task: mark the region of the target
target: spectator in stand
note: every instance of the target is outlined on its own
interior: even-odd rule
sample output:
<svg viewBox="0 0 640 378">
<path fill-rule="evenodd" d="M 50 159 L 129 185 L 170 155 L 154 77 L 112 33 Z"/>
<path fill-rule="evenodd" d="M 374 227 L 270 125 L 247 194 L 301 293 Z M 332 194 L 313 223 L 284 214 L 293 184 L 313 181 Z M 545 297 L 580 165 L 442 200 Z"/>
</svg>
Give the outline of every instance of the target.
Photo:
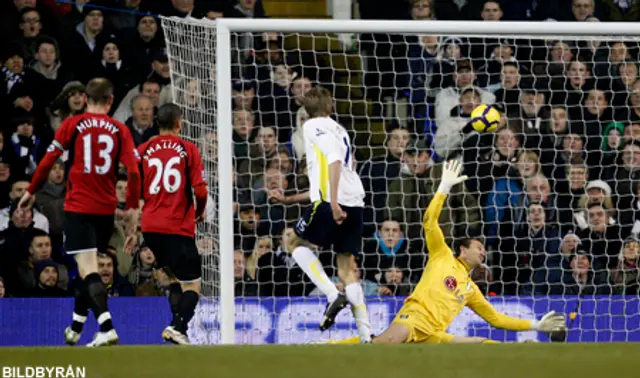
<svg viewBox="0 0 640 378">
<path fill-rule="evenodd" d="M 254 296 L 258 296 L 258 286 L 255 280 L 252 279 L 248 274 L 245 268 L 245 263 L 246 259 L 243 250 L 234 250 L 234 279 L 235 283 L 234 294 L 237 297 Z"/>
<path fill-rule="evenodd" d="M 42 35 L 36 39 L 35 45 L 34 58 L 29 64 L 29 67 L 43 77 L 42 100 L 46 105 L 53 101 L 66 84 L 72 80 L 73 74 L 67 69 L 66 64 L 63 68 L 59 58 L 59 48 L 56 40 L 46 35 Z"/>
<path fill-rule="evenodd" d="M 520 154 L 516 163 L 513 168 L 510 168 L 506 176 L 496 180 L 492 191 L 488 194 L 486 204 L 484 207 L 484 234 L 487 238 L 486 245 L 489 247 L 494 247 L 499 249 L 499 240 L 498 236 L 505 233 L 501 230 L 501 225 L 510 225 L 513 221 L 511 218 L 511 209 L 517 208 L 522 203 L 524 196 L 524 181 L 540 172 L 540 163 L 538 155 L 532 151 L 523 151 Z"/>
<path fill-rule="evenodd" d="M 63 237 L 64 205 L 64 201 L 66 190 L 64 163 L 59 159 L 54 165 L 49 173 L 48 179 L 36 196 L 36 206 L 41 210 L 42 214 L 49 223 L 49 231 L 55 245 L 62 245 Z M 41 220 L 38 212 L 34 209 L 34 219 L 36 227 Z"/>
<path fill-rule="evenodd" d="M 601 6 L 599 10 L 603 20 L 612 21 L 636 21 L 640 20 L 640 1 L 634 0 L 624 2 L 612 0 L 600 0 L 600 4 Z"/>
<path fill-rule="evenodd" d="M 114 118 L 124 123 L 128 119 L 132 116 L 131 108 L 131 104 L 134 98 L 139 95 L 145 95 L 151 99 L 154 107 L 154 113 L 158 107 L 166 103 L 171 102 L 171 89 L 169 85 L 162 86 L 158 81 L 156 75 L 153 74 L 148 77 L 140 84 L 131 89 L 123 99 L 114 114 Z"/>
<path fill-rule="evenodd" d="M 477 41 L 477 46 L 487 50 L 487 56 L 482 58 L 477 64 L 479 65 L 478 74 L 478 85 L 493 93 L 501 86 L 503 66 L 509 63 L 515 63 L 519 71 L 518 63 L 514 55 L 515 47 L 511 41 L 507 40 L 484 40 Z M 526 70 L 524 66 L 521 69 Z"/>
<path fill-rule="evenodd" d="M 558 158 L 559 162 L 563 165 L 567 165 L 574 160 L 584 160 L 584 145 L 585 143 L 583 135 L 578 133 L 580 132 L 573 128 L 568 130 L 566 134 L 562 138 L 562 148 L 558 154 Z M 590 172 L 589 175 L 591 177 L 597 177 Z M 589 167 L 591 171 L 594 167 Z"/>
<path fill-rule="evenodd" d="M 226 1 L 219 1 L 215 0 L 211 2 L 208 1 L 204 3 L 202 2 L 197 3 L 194 10 L 195 18 L 203 18 L 205 17 L 211 20 L 216 20 L 216 19 L 224 17 L 224 14 L 229 12 L 230 8 Z"/>
<path fill-rule="evenodd" d="M 234 152 L 234 156 L 237 162 L 238 166 L 242 164 L 242 160 L 249 157 L 249 149 L 250 145 L 255 139 L 258 129 L 254 129 L 254 114 L 245 110 L 238 110 L 233 112 L 233 132 Z"/>
<path fill-rule="evenodd" d="M 124 55 L 124 51 L 121 43 L 118 39 L 115 34 L 109 34 L 103 33 L 96 38 L 96 45 L 94 51 L 94 59 L 99 63 L 92 72 L 92 77 L 103 77 L 108 79 L 114 85 L 114 97 L 112 109 L 113 114 L 122 100 L 135 85 L 139 80 L 139 74 L 134 67 Z"/>
<path fill-rule="evenodd" d="M 128 273 L 127 278 L 130 283 L 134 286 L 137 291 L 140 286 L 143 285 L 149 281 L 153 281 L 154 277 L 153 275 L 156 262 L 155 256 L 149 247 L 143 242 L 142 242 L 135 254 L 131 268 Z"/>
<path fill-rule="evenodd" d="M 257 236 L 260 220 L 260 213 L 256 211 L 256 209 L 252 203 L 240 203 L 238 211 L 238 215 L 234 231 L 234 245 L 238 248 L 243 250 L 247 254 L 252 251 L 256 242 L 256 234 Z"/>
<path fill-rule="evenodd" d="M 438 90 L 437 83 L 434 81 L 435 67 L 438 61 L 440 50 L 440 37 L 429 35 L 419 35 L 414 39 L 408 39 L 408 70 L 404 84 L 407 88 L 405 93 L 413 107 L 412 115 L 417 118 L 426 113 L 425 104 L 436 96 Z M 419 1 L 428 1 L 426 0 L 416 0 Z"/>
<path fill-rule="evenodd" d="M 477 106 L 481 104 L 483 91 L 477 87 L 469 86 L 460 90 L 458 103 L 450 110 L 449 115 L 440 119 L 434 140 L 435 151 L 438 157 L 444 159 L 457 156 L 460 152 L 460 148 L 465 139 L 471 134 L 466 132 L 465 127 L 471 119 L 471 113 Z"/>
<path fill-rule="evenodd" d="M 511 123 L 501 127 L 493 133 L 473 134 L 463 142 L 462 154 L 464 163 L 464 173 L 471 178 L 465 181 L 465 185 L 469 192 L 479 197 L 479 203 L 487 203 L 486 194 L 490 192 L 494 186 L 494 181 L 506 176 L 511 164 L 516 162 L 522 142 L 522 136 L 518 123 Z"/>
<path fill-rule="evenodd" d="M 615 66 L 615 70 L 611 69 L 607 73 L 611 78 L 611 88 L 613 93 L 612 104 L 616 113 L 619 113 L 618 109 L 622 109 L 626 107 L 630 100 L 630 95 L 633 90 L 634 85 L 638 79 L 639 69 L 637 63 L 627 58 Z M 626 52 L 626 46 L 622 44 L 624 46 Z"/>
<path fill-rule="evenodd" d="M 640 123 L 630 123 L 624 128 L 623 135 L 623 141 L 626 143 L 632 142 L 632 141 L 636 140 L 640 141 Z"/>
<path fill-rule="evenodd" d="M 623 227 L 623 235 L 628 235 L 629 234 L 636 237 L 640 237 L 640 183 L 636 183 L 633 188 L 634 192 L 634 196 L 630 207 L 626 209 L 618 209 L 621 227 Z"/>
<path fill-rule="evenodd" d="M 20 262 L 28 259 L 28 250 L 31 239 L 31 234 L 33 231 L 33 213 L 31 209 L 18 209 L 16 200 L 11 205 L 11 219 L 7 228 L 0 232 L 0 276 L 4 277 L 7 281 L 7 290 L 12 293 L 11 283 L 12 279 L 9 277 L 14 277 L 17 271 L 17 268 Z"/>
<path fill-rule="evenodd" d="M 592 180 L 585 186 L 586 193 L 580 197 L 573 215 L 573 222 L 577 230 L 585 230 L 589 228 L 588 219 L 588 209 L 591 204 L 601 204 L 609 213 L 609 225 L 615 225 L 617 222 L 614 216 L 614 206 L 613 204 L 611 187 L 605 182 L 601 180 Z"/>
<path fill-rule="evenodd" d="M 107 295 L 110 297 L 127 296 L 135 296 L 135 292 L 134 288 L 123 276 L 119 274 L 117 269 L 118 265 L 118 261 L 116 257 L 116 248 L 110 246 L 105 253 L 98 255 L 98 272 L 107 291 Z"/>
<path fill-rule="evenodd" d="M 60 288 L 58 284 L 59 278 L 58 266 L 52 259 L 44 259 L 37 262 L 34 266 L 34 273 L 37 283 L 35 287 L 29 291 L 28 296 L 33 297 L 66 297 L 70 294 L 65 290 Z"/>
<path fill-rule="evenodd" d="M 614 117 L 619 121 L 625 123 L 640 123 L 640 80 L 637 80 L 633 85 L 630 92 L 630 96 L 629 106 L 624 106 L 618 109 L 618 114 Z"/>
<path fill-rule="evenodd" d="M 556 40 L 547 45 L 547 57 L 539 63 L 534 65 L 533 70 L 533 74 L 539 77 L 548 77 L 554 82 L 562 78 L 568 66 L 574 57 L 572 47 L 568 42 L 560 40 Z"/>
<path fill-rule="evenodd" d="M 258 274 L 258 262 L 262 256 L 273 251 L 273 242 L 270 236 L 262 236 L 256 239 L 255 244 L 252 251 L 246 259 L 245 264 L 245 268 L 249 277 L 250 277 L 252 281 L 256 281 Z"/>
<path fill-rule="evenodd" d="M 458 61 L 465 62 L 465 70 L 469 71 L 469 66 L 471 61 L 466 59 L 468 54 L 467 44 L 461 38 L 455 37 L 442 37 L 439 44 L 439 52 L 436 58 L 436 62 L 433 68 L 430 87 L 435 89 L 438 88 L 447 88 L 454 86 L 464 87 L 473 84 L 473 78 L 469 81 L 469 75 L 462 75 L 466 78 L 459 78 L 465 81 L 463 84 L 456 84 L 456 75 Z M 436 103 L 436 118 L 438 112 Z M 474 70 L 471 66 L 470 71 Z"/>
<path fill-rule="evenodd" d="M 408 296 L 411 292 L 412 287 L 405 277 L 405 271 L 404 267 L 393 264 L 391 266 L 385 269 L 380 279 L 380 286 L 377 293 L 381 296 L 399 296 L 403 297 Z"/>
<path fill-rule="evenodd" d="M 383 211 L 386 207 L 389 190 L 389 184 L 394 180 L 399 177 L 402 164 L 402 158 L 410 138 L 409 133 L 406 129 L 402 128 L 396 123 L 392 123 L 387 134 L 384 155 L 375 157 L 364 162 L 360 168 L 359 173 L 365 192 L 365 206 L 363 217 L 365 230 L 364 234 L 367 235 L 373 233 L 375 229 L 375 223 L 382 221 L 383 215 Z"/>
<path fill-rule="evenodd" d="M 618 264 L 611 277 L 611 282 L 614 286 L 613 290 L 615 294 L 630 295 L 636 296 L 640 294 L 640 240 L 636 237 L 632 236 L 625 239 L 622 249 L 618 257 Z"/>
<path fill-rule="evenodd" d="M 14 296 L 28 296 L 31 291 L 37 287 L 37 277 L 34 273 L 35 268 L 39 262 L 43 260 L 52 259 L 52 245 L 50 237 L 46 232 L 39 230 L 36 230 L 32 233 L 29 248 L 29 259 L 21 261 L 17 269 L 17 276 L 18 280 L 13 287 Z M 56 262 L 56 269 L 58 273 L 58 277 L 57 286 L 61 289 L 66 291 L 69 284 L 69 272 L 65 266 Z"/>
<path fill-rule="evenodd" d="M 46 152 L 46 142 L 42 143 L 41 138 L 36 135 L 34 131 L 36 121 L 34 117 L 30 114 L 21 110 L 16 112 L 12 122 L 12 130 L 15 130 L 11 136 L 8 146 L 12 151 L 14 156 L 13 175 L 32 175 L 36 168 L 37 164 Z"/>
<path fill-rule="evenodd" d="M 617 209 L 621 210 L 625 210 L 630 208 L 635 194 L 633 190 L 640 181 L 640 141 L 636 140 L 627 141 L 622 150 L 622 154 L 621 165 L 617 165 L 614 169 L 606 170 L 603 175 L 604 180 L 608 182 L 612 188 L 612 192 L 616 193 L 615 204 Z"/>
<path fill-rule="evenodd" d="M 474 84 L 475 80 L 475 75 L 471 61 L 467 59 L 463 59 L 456 62 L 455 74 L 453 76 L 453 86 L 445 87 L 437 94 L 435 102 L 435 111 L 436 123 L 439 128 L 445 119 L 450 116 L 451 110 L 460 104 L 460 98 L 461 92 L 469 86 Z M 493 104 L 495 101 L 495 96 L 491 93 L 483 90 L 479 90 L 480 94 L 480 102 L 484 104 Z"/>
<path fill-rule="evenodd" d="M 551 83 L 552 93 L 551 103 L 564 106 L 568 109 L 570 119 L 575 120 L 581 119 L 581 105 L 585 101 L 586 95 L 593 87 L 590 63 L 575 58 L 567 67 L 563 77 L 557 79 Z"/>
<path fill-rule="evenodd" d="M 152 138 L 153 136 L 158 135 L 158 129 L 155 123 L 155 114 L 153 100 L 149 97 L 143 94 L 141 94 L 133 98 L 131 105 L 132 116 L 124 123 L 128 126 L 136 146 L 138 146 Z"/>
<path fill-rule="evenodd" d="M 543 120 L 548 117 L 548 110 L 546 106 L 546 95 L 544 91 L 545 83 L 538 81 L 534 82 L 530 80 L 526 80 L 520 83 L 520 92 L 518 102 L 511 106 L 506 107 L 507 117 L 522 121 L 523 127 L 523 131 L 526 136 L 525 145 L 526 148 L 533 148 L 540 149 L 541 132 Z"/>
<path fill-rule="evenodd" d="M 255 142 L 250 145 L 248 158 L 243 160 L 239 166 L 237 172 L 238 175 L 237 180 L 239 188 L 249 188 L 259 175 L 263 173 L 267 167 L 269 161 L 274 158 L 278 150 L 278 143 L 276 137 L 276 131 L 274 127 L 270 126 L 263 126 L 258 129 Z"/>
<path fill-rule="evenodd" d="M 6 293 L 4 282 L 4 280 L 1 276 L 0 278 L 0 298 L 5 298 L 7 296 Z"/>
<path fill-rule="evenodd" d="M 495 94 L 497 103 L 504 103 L 506 108 L 519 102 L 520 94 L 519 86 L 521 79 L 520 66 L 517 61 L 507 61 L 502 64 L 500 75 L 500 82 L 497 84 L 486 88 Z"/>
<path fill-rule="evenodd" d="M 428 205 L 437 188 L 443 164 L 433 162 L 430 157 L 430 150 L 423 140 L 412 140 L 406 148 L 403 158 L 404 166 L 401 171 L 400 177 L 390 183 L 389 187 L 388 206 L 392 219 L 402 220 L 409 246 L 413 250 L 422 250 L 423 233 L 422 220 L 424 210 Z M 452 241 L 456 237 L 476 235 L 480 232 L 480 214 L 478 204 L 474 196 L 467 192 L 465 187 L 461 185 L 454 188 L 441 214 L 439 223 L 448 242 Z"/>
<path fill-rule="evenodd" d="M 601 166 L 603 170 L 612 169 L 618 161 L 620 151 L 623 149 L 625 142 L 623 136 L 625 128 L 623 123 L 617 122 L 610 122 L 604 129 L 602 144 L 601 146 L 602 152 Z"/>
<path fill-rule="evenodd" d="M 260 284 L 260 296 L 277 296 L 282 297 L 303 296 L 308 294 L 313 286 L 308 280 L 301 269 L 297 265 L 291 256 L 289 251 L 286 250 L 287 241 L 294 233 L 293 228 L 289 227 L 283 231 L 278 244 L 278 248 L 274 252 L 263 255 L 258 261 L 258 281 Z"/>
<path fill-rule="evenodd" d="M 23 176 L 22 178 L 16 177 L 15 181 L 12 182 L 9 194 L 9 199 L 12 203 L 15 201 L 19 201 L 24 194 L 30 184 L 30 180 Z M 47 233 L 49 232 L 49 222 L 46 216 L 41 213 L 36 209 L 32 209 L 33 214 L 34 228 L 39 229 Z M 11 218 L 11 205 L 0 210 L 0 231 L 8 229 Z"/>
<path fill-rule="evenodd" d="M 421 252 L 414 252 L 409 249 L 409 243 L 405 236 L 399 221 L 388 218 L 381 223 L 377 232 L 369 239 L 365 241 L 362 251 L 362 266 L 364 278 L 373 281 L 380 281 L 383 272 L 392 267 L 397 267 L 407 273 L 407 277 L 411 277 L 418 278 L 423 268 L 426 264 L 425 257 Z"/>
<path fill-rule="evenodd" d="M 595 11 L 595 0 L 572 0 L 571 8 L 574 19 L 574 21 L 587 21 L 588 18 L 594 15 Z"/>
<path fill-rule="evenodd" d="M 606 273 L 598 271 L 592 264 L 593 257 L 583 251 L 580 251 L 574 255 L 570 261 L 570 271 L 565 274 L 563 281 L 562 292 L 552 294 L 589 296 L 596 295 L 607 295 L 611 293 L 611 289 L 607 282 Z"/>
<path fill-rule="evenodd" d="M 25 67 L 25 62 L 21 46 L 14 43 L 11 43 L 0 51 L 0 61 L 4 62 L 0 75 L 0 108 L 5 118 L 11 118 L 17 112 L 22 111 L 35 114 L 37 117 L 45 106 L 40 97 L 40 90 L 42 83 L 42 77 L 30 69 Z"/>
<path fill-rule="evenodd" d="M 561 241 L 558 228 L 553 225 L 546 222 L 546 210 L 540 203 L 532 203 L 529 208 L 527 217 L 528 223 L 528 230 L 520 230 L 517 235 L 516 250 L 517 256 L 515 281 L 521 284 L 514 293 L 523 293 L 529 294 L 535 292 L 539 292 L 538 285 L 543 284 L 546 280 L 546 274 L 541 276 L 541 272 L 545 272 L 544 268 L 549 265 L 549 259 L 560 260 L 559 247 Z M 508 274 L 503 274 L 502 280 L 509 284 L 512 280 Z M 505 293 L 514 292 L 508 289 L 508 285 L 505 285 Z M 503 258 L 501 266 L 504 270 L 506 261 Z"/>
<path fill-rule="evenodd" d="M 137 66 L 137 70 L 141 72 L 149 72 L 151 63 L 151 58 L 150 54 L 154 49 L 163 48 L 165 44 L 162 32 L 157 32 L 160 30 L 157 19 L 150 13 L 141 14 L 135 15 L 135 25 L 131 30 L 130 37 L 128 41 L 129 48 L 134 58 L 133 63 Z"/>
<path fill-rule="evenodd" d="M 279 193 L 286 198 L 288 191 L 288 182 L 285 174 L 275 168 L 268 168 L 260 178 L 254 181 L 251 192 L 252 201 L 257 207 L 259 211 L 261 220 L 259 228 L 261 232 L 276 235 L 280 234 L 285 228 L 285 220 L 293 218 L 286 214 L 287 208 L 281 204 L 271 200 L 274 192 Z"/>
<path fill-rule="evenodd" d="M 286 147 L 280 145 L 275 153 L 268 162 L 266 168 L 271 168 L 276 169 L 288 177 L 287 180 L 290 183 L 289 188 L 295 188 L 296 186 L 292 176 L 290 177 L 293 173 L 294 166 L 293 159 L 291 156 L 290 150 Z"/>
<path fill-rule="evenodd" d="M 105 23 L 110 29 L 118 31 L 123 31 L 136 28 L 137 15 L 136 14 L 141 12 L 140 5 L 142 0 L 116 0 L 116 4 L 111 5 L 112 10 L 105 15 Z"/>
<path fill-rule="evenodd" d="M 9 206 L 10 202 L 8 197 L 11 187 L 12 181 L 10 180 L 11 172 L 11 160 L 8 153 L 5 151 L 1 151 L 0 154 L 0 202 L 1 206 Z M 2 133 L 0 133 L 0 142 L 3 142 L 4 138 Z"/>
<path fill-rule="evenodd" d="M 581 197 L 585 194 L 585 190 L 589 176 L 589 172 L 582 158 L 575 158 L 565 165 L 567 186 L 562 186 L 563 190 L 559 191 L 559 200 L 561 203 L 568 204 L 570 209 L 575 212 L 580 209 L 579 204 Z"/>
<path fill-rule="evenodd" d="M 253 81 L 245 80 L 238 80 L 233 83 L 232 91 L 233 101 L 234 110 L 242 110 L 253 111 L 257 110 L 257 105 L 256 90 L 255 85 Z"/>
<path fill-rule="evenodd" d="M 80 81 L 85 82 L 94 77 L 94 68 L 97 63 L 95 54 L 101 53 L 101 49 L 96 50 L 98 36 L 103 32 L 104 26 L 104 21 L 103 12 L 101 9 L 85 6 L 82 8 L 83 20 L 74 29 L 71 35 L 64 39 L 65 42 L 62 47 L 63 64 L 68 65 L 72 70 Z"/>
<path fill-rule="evenodd" d="M 593 268 L 598 271 L 616 267 L 617 261 L 617 256 L 622 246 L 620 227 L 615 224 L 610 224 L 610 209 L 606 209 L 606 205 L 593 203 L 588 206 L 588 229 L 578 231 L 577 234 L 581 240 L 585 250 L 593 257 Z"/>
<path fill-rule="evenodd" d="M 543 122 L 542 135 L 542 139 L 541 146 L 544 152 L 554 152 L 556 160 L 560 158 L 558 151 L 562 150 L 563 140 L 569 129 L 570 122 L 566 108 L 562 106 L 552 106 L 550 109 L 550 114 L 547 122 Z M 560 161 L 558 165 L 563 165 Z"/>
<path fill-rule="evenodd" d="M 591 166 L 596 166 L 601 164 L 601 159 L 602 155 L 601 150 L 604 132 L 606 125 L 613 121 L 613 112 L 609 105 L 609 101 L 604 91 L 593 89 L 588 92 L 582 111 L 582 115 L 580 119 L 583 121 L 584 125 L 583 133 L 587 139 L 585 149 L 587 152 L 587 164 Z"/>
<path fill-rule="evenodd" d="M 23 47 L 25 62 L 30 62 L 33 58 L 37 51 L 36 44 L 37 38 L 41 35 L 42 29 L 41 17 L 39 11 L 33 8 L 26 7 L 20 11 L 21 22 L 20 23 L 21 37 L 16 41 Z"/>
<path fill-rule="evenodd" d="M 53 131 L 56 131 L 60 124 L 66 119 L 84 112 L 86 107 L 85 87 L 80 81 L 71 81 L 65 85 L 55 99 L 48 108 L 49 123 Z"/>
</svg>

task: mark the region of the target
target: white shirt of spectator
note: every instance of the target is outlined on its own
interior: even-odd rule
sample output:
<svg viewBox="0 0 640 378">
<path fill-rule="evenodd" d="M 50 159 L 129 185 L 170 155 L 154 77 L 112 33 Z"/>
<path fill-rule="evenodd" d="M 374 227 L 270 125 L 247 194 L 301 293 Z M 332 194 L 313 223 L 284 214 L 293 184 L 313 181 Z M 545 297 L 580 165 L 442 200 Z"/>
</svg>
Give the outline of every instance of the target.
<svg viewBox="0 0 640 378">
<path fill-rule="evenodd" d="M 342 169 L 338 189 L 338 203 L 345 206 L 354 207 L 363 207 L 365 194 L 362 183 L 355 169 L 355 163 L 353 157 L 353 151 L 347 130 L 329 117 L 318 117 L 307 120 L 303 126 L 306 157 L 310 187 L 310 198 L 312 202 L 321 201 L 330 202 L 334 194 L 330 191 L 329 176 L 329 165 L 337 161 L 342 161 Z"/>
<path fill-rule="evenodd" d="M 41 213 L 37 210 L 33 208 L 33 216 L 34 228 L 42 230 L 49 233 L 49 227 L 50 227 L 48 219 Z M 10 219 L 10 215 L 9 214 L 10 210 L 9 206 L 0 210 L 0 232 L 8 228 Z"/>
</svg>

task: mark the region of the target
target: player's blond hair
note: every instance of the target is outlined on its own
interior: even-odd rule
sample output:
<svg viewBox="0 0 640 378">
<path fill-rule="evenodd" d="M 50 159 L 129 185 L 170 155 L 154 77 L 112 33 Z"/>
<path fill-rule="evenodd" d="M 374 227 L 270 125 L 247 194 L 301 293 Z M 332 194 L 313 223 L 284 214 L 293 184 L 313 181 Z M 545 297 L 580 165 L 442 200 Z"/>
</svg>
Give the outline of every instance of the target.
<svg viewBox="0 0 640 378">
<path fill-rule="evenodd" d="M 307 112 L 310 118 L 328 116 L 331 111 L 333 99 L 330 91 L 323 87 L 318 85 L 313 88 L 308 92 L 307 92 L 302 100 L 303 106 Z"/>
</svg>

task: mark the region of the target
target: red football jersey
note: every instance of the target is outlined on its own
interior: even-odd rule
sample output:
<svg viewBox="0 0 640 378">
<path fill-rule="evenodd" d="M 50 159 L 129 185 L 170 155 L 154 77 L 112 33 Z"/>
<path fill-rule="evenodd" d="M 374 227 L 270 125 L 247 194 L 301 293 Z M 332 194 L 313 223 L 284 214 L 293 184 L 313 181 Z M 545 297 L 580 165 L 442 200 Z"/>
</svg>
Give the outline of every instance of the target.
<svg viewBox="0 0 640 378">
<path fill-rule="evenodd" d="M 71 118 L 64 121 L 57 130 L 54 140 L 49 148 L 48 153 L 59 154 L 68 150 L 69 156 L 67 163 L 68 169 L 67 189 L 64 208 L 66 211 L 89 214 L 108 215 L 114 214 L 117 206 L 117 201 L 115 190 L 118 174 L 119 162 L 123 163 L 128 170 L 137 169 L 139 157 L 129 130 L 125 125 L 104 114 L 85 113 Z"/>
<path fill-rule="evenodd" d="M 196 218 L 194 200 L 194 188 L 201 186 L 206 187 L 203 164 L 197 146 L 176 136 L 159 136 L 139 146 L 138 150 L 141 157 L 141 168 L 143 187 L 142 197 L 145 201 L 142 214 L 142 232 L 183 235 L 195 237 L 195 222 Z"/>
</svg>

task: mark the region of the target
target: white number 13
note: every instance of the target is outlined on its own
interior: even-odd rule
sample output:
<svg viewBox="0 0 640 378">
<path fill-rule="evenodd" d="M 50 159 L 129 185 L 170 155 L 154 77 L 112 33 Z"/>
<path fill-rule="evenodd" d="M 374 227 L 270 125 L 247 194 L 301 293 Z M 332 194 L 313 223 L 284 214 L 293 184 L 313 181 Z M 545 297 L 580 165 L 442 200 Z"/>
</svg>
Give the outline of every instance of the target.
<svg viewBox="0 0 640 378">
<path fill-rule="evenodd" d="M 161 191 L 160 182 L 162 179 L 162 186 L 166 192 L 173 193 L 177 191 L 181 185 L 182 179 L 179 169 L 172 168 L 177 164 L 180 163 L 180 157 L 176 156 L 168 161 L 164 168 L 161 160 L 157 158 L 152 158 L 148 160 L 148 167 L 156 167 L 156 173 L 149 188 L 149 193 L 152 195 L 157 194 Z"/>
<path fill-rule="evenodd" d="M 114 147 L 114 140 L 110 135 L 104 134 L 99 134 L 97 143 L 99 147 L 98 156 L 105 162 L 101 165 L 96 165 L 94 168 L 96 173 L 102 175 L 110 171 L 112 164 L 111 153 Z M 83 137 L 84 169 L 84 173 L 91 173 L 92 169 L 92 134 L 88 134 Z"/>
</svg>

